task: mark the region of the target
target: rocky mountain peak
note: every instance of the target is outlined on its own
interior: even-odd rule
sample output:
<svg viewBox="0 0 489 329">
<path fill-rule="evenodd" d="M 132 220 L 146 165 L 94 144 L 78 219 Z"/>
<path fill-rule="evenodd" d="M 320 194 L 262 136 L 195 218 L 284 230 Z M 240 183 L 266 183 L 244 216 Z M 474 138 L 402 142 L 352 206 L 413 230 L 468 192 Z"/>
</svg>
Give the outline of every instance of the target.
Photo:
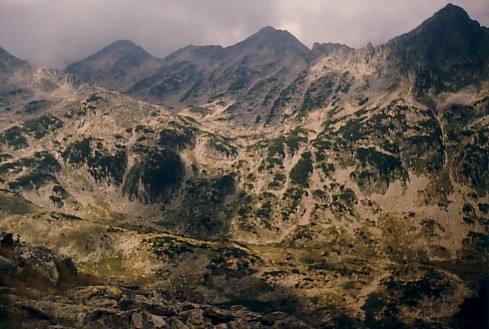
<svg viewBox="0 0 489 329">
<path fill-rule="evenodd" d="M 440 35 L 444 35 L 452 37 L 463 36 L 467 37 L 471 34 L 479 32 L 481 28 L 480 24 L 476 21 L 472 20 L 464 9 L 454 5 L 450 4 L 440 10 L 431 17 L 425 21 L 415 30 L 412 32 L 419 33 L 424 33 L 438 37 Z"/>
<path fill-rule="evenodd" d="M 224 48 L 219 46 L 188 46 L 177 51 L 165 58 L 161 67 L 153 74 L 147 78 L 136 83 L 129 91 L 130 95 L 159 104 L 166 104 L 175 109 L 180 110 L 185 107 L 202 101 L 211 103 L 219 99 L 233 97 L 233 104 L 226 105 L 226 113 L 232 113 L 234 120 L 241 120 L 245 123 L 260 122 L 261 118 L 269 118 L 270 110 L 282 89 L 296 79 L 298 74 L 307 67 L 306 60 L 310 55 L 310 50 L 287 31 L 278 30 L 268 26 L 235 45 Z M 249 111 L 250 108 L 256 108 L 257 112 Z"/>
<path fill-rule="evenodd" d="M 324 55 L 326 55 L 337 52 L 341 52 L 346 53 L 354 51 L 354 49 L 346 45 L 337 43 L 314 43 L 312 49 L 311 53 L 312 51 L 313 56 Z"/>
<path fill-rule="evenodd" d="M 130 40 L 126 40 L 118 40 L 114 42 L 108 46 L 103 49 L 107 51 L 114 50 L 129 49 L 133 49 L 138 47 L 135 43 Z"/>
<path fill-rule="evenodd" d="M 415 29 L 410 32 L 392 40 L 395 43 L 399 43 L 399 41 L 407 41 L 415 44 L 412 46 L 427 47 L 431 44 L 433 49 L 434 47 L 441 48 L 439 47 L 451 48 L 474 47 L 486 45 L 488 36 L 477 21 L 471 19 L 463 8 L 450 4 L 445 7 L 426 20 Z"/>
<path fill-rule="evenodd" d="M 449 3 L 445 7 L 441 9 L 436 13 L 433 16 L 431 20 L 446 20 L 448 19 L 453 20 L 457 20 L 462 19 L 468 21 L 472 21 L 467 13 L 463 8 L 453 4 Z"/>
<path fill-rule="evenodd" d="M 247 38 L 241 42 L 231 47 L 231 48 L 240 49 L 240 50 L 252 47 L 258 49 L 271 48 L 277 50 L 282 50 L 288 48 L 294 49 L 299 52 L 305 54 L 309 54 L 309 49 L 304 45 L 294 36 L 289 32 L 285 30 L 279 30 L 274 28 L 270 26 L 266 26 L 254 34 Z"/>
<path fill-rule="evenodd" d="M 118 40 L 100 50 L 79 62 L 69 65 L 66 69 L 67 72 L 72 73 L 75 71 L 80 71 L 87 68 L 86 65 L 91 66 L 114 65 L 118 60 L 131 57 L 135 63 L 135 61 L 140 62 L 152 57 L 149 53 L 129 40 Z"/>
<path fill-rule="evenodd" d="M 68 66 L 66 70 L 67 72 L 72 73 L 72 71 L 80 70 L 81 68 L 85 68 L 86 65 L 95 66 L 109 62 L 113 64 L 118 64 L 117 61 L 126 59 L 130 59 L 130 63 L 125 64 L 138 65 L 144 61 L 152 58 L 153 57 L 142 48 L 129 40 L 118 40 L 80 62 Z"/>
<path fill-rule="evenodd" d="M 400 36 L 390 41 L 387 46 L 392 48 L 392 56 L 403 72 L 415 77 L 415 84 L 418 91 L 429 89 L 436 92 L 444 90 L 457 90 L 484 78 L 489 68 L 489 35 L 485 28 L 481 27 L 479 23 L 469 17 L 465 10 L 455 5 L 449 4 L 422 23 L 419 27 L 408 33 Z"/>
<path fill-rule="evenodd" d="M 139 46 L 128 40 L 120 40 L 113 43 L 85 59 L 77 63 L 71 64 L 66 68 L 66 72 L 73 74 L 85 81 L 94 84 L 98 84 L 104 87 L 121 91 L 125 91 L 137 81 L 151 73 L 158 67 L 160 60 L 154 57 Z"/>
</svg>

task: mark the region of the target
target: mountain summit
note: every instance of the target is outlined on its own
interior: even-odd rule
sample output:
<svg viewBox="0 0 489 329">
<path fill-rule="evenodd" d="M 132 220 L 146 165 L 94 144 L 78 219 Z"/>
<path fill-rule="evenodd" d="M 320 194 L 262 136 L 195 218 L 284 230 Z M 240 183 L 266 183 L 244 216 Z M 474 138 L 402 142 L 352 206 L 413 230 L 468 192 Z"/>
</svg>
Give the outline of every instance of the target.
<svg viewBox="0 0 489 329">
<path fill-rule="evenodd" d="M 93 55 L 77 63 L 70 65 L 66 68 L 66 72 L 76 75 L 79 78 L 92 84 L 97 84 L 104 87 L 117 90 L 124 91 L 138 81 L 150 74 L 158 67 L 160 60 L 152 56 L 139 46 L 128 40 L 119 40 L 104 48 Z"/>
<path fill-rule="evenodd" d="M 480 26 L 478 22 L 471 19 L 462 7 L 449 4 L 422 23 L 419 27 L 408 33 L 394 39 L 387 44 L 394 48 L 393 55 L 397 64 L 406 72 L 416 76 L 416 88 L 420 91 L 428 89 L 438 92 L 448 89 L 456 90 L 486 77 L 489 71 L 489 33 L 487 29 Z"/>
<path fill-rule="evenodd" d="M 226 112 L 236 118 L 242 118 L 247 124 L 258 122 L 269 116 L 270 110 L 278 96 L 279 92 L 294 80 L 300 72 L 307 67 L 306 60 L 310 53 L 309 49 L 288 32 L 275 29 L 271 27 L 266 27 L 237 44 L 224 48 L 217 46 L 190 46 L 177 51 L 165 58 L 159 70 L 147 78 L 136 83 L 129 91 L 132 96 L 160 104 L 169 104 L 177 110 L 201 102 L 208 103 L 217 102 L 226 108 Z M 257 109 L 251 112 L 250 108 Z"/>
<path fill-rule="evenodd" d="M 67 68 L 67 72 L 74 74 L 82 80 L 112 89 L 129 93 L 133 96 L 157 104 L 165 104 L 179 111 L 194 103 L 220 101 L 238 117 L 245 113 L 245 121 L 257 121 L 271 117 L 279 107 L 281 112 L 287 109 L 279 92 L 289 86 L 310 63 L 328 56 L 336 56 L 337 60 L 345 61 L 359 51 L 340 45 L 316 44 L 312 52 L 294 36 L 286 31 L 267 26 L 237 44 L 228 47 L 214 46 L 189 46 L 176 51 L 162 60 L 158 60 L 130 41 L 118 41 L 86 59 Z M 378 58 L 377 69 L 391 76 L 391 81 L 399 81 L 408 78 L 418 94 L 428 91 L 438 93 L 445 90 L 457 90 L 484 79 L 489 75 L 489 31 L 470 18 L 462 7 L 449 4 L 410 32 L 393 39 L 386 44 L 378 47 L 388 52 Z M 305 106 L 297 103 L 296 108 Z M 282 95 L 290 100 L 290 95 Z M 254 113 L 250 115 L 250 106 Z"/>
<path fill-rule="evenodd" d="M 434 23 L 445 22 L 442 24 L 455 23 L 464 21 L 470 24 L 473 22 L 466 11 L 461 7 L 452 4 L 448 4 L 443 8 L 441 9 L 423 23 L 421 26 Z M 478 23 L 476 24 L 481 26 Z"/>
<path fill-rule="evenodd" d="M 272 48 L 276 50 L 293 49 L 300 53 L 307 54 L 309 53 L 309 49 L 304 45 L 294 36 L 289 32 L 285 30 L 278 30 L 270 26 L 268 26 L 261 29 L 256 33 L 233 46 L 229 47 L 229 49 L 233 49 L 240 50 L 252 47 L 259 49 Z"/>
</svg>

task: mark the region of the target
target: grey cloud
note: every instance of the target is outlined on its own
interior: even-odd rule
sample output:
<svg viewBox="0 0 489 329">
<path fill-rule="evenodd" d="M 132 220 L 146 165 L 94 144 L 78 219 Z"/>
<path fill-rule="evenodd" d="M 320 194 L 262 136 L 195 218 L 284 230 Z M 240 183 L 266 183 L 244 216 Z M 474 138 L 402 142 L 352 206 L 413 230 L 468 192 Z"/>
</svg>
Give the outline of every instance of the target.
<svg viewBox="0 0 489 329">
<path fill-rule="evenodd" d="M 449 2 L 441 0 L 310 0 L 306 2 L 292 0 L 251 0 L 245 1 L 223 0 L 7 0 L 0 0 L 0 46 L 17 56 L 28 60 L 35 65 L 63 68 L 67 64 L 83 58 L 118 39 L 129 39 L 137 43 L 154 55 L 162 57 L 186 45 L 220 44 L 226 46 L 239 41 L 267 25 L 288 30 L 309 47 L 315 42 L 338 42 L 359 48 L 370 42 L 380 44 L 393 37 L 412 29 Z M 452 2 L 465 8 L 471 17 L 480 21 L 482 25 L 489 25 L 489 7 L 486 0 L 461 0 Z"/>
</svg>

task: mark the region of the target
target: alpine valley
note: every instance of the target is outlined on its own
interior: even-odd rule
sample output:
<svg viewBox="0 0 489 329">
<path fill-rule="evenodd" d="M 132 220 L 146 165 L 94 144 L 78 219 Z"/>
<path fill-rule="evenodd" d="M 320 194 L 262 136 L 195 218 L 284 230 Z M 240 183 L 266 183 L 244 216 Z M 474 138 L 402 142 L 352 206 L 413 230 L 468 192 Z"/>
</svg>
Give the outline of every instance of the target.
<svg viewBox="0 0 489 329">
<path fill-rule="evenodd" d="M 339 44 L 316 44 L 310 50 L 288 32 L 266 27 L 234 46 L 187 46 L 162 59 L 154 57 L 130 41 L 118 41 L 82 61 L 68 66 L 65 72 L 34 67 L 0 48 L 0 233 L 0 328 L 488 328 L 489 200 L 489 30 L 470 18 L 462 8 L 449 4 L 412 31 L 379 46 L 355 49 Z"/>
</svg>

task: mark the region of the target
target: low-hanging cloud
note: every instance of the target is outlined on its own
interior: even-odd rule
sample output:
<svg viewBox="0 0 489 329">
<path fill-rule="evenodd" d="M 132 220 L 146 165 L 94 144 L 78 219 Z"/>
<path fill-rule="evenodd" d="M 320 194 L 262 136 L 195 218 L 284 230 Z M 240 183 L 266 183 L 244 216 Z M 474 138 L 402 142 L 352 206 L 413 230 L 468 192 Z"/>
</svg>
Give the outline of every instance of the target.
<svg viewBox="0 0 489 329">
<path fill-rule="evenodd" d="M 163 57 L 180 48 L 190 44 L 198 45 L 217 44 L 228 46 L 241 40 L 267 25 L 288 30 L 310 48 L 314 42 L 339 42 L 355 47 L 362 47 L 368 43 L 379 44 L 412 29 L 449 2 L 441 0 L 309 0 L 305 2 L 290 0 L 255 0 L 239 1 L 217 0 L 0 0 L 0 46 L 17 56 L 26 59 L 36 65 L 62 68 L 75 61 L 82 59 L 118 39 L 129 39 L 140 45 L 155 56 Z M 486 0 L 460 0 L 452 2 L 465 8 L 472 18 L 487 26 L 489 22 L 489 6 Z"/>
</svg>

